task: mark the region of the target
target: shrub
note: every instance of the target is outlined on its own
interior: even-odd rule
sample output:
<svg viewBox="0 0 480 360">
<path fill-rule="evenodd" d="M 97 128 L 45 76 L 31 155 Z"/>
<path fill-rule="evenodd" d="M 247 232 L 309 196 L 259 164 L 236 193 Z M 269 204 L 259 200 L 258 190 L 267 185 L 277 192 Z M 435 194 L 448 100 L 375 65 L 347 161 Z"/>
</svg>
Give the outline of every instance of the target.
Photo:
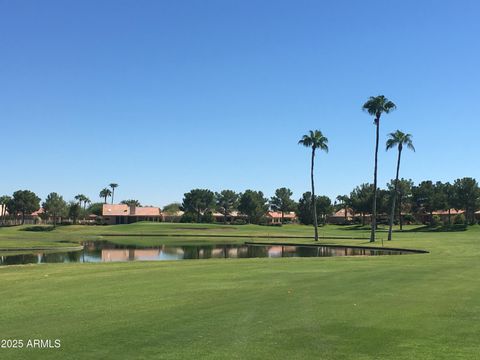
<svg viewBox="0 0 480 360">
<path fill-rule="evenodd" d="M 181 216 L 180 221 L 182 223 L 195 223 L 197 219 L 196 215 L 190 212 L 186 212 Z"/>
<path fill-rule="evenodd" d="M 432 224 L 433 226 L 437 226 L 440 225 L 441 221 L 441 220 L 440 216 L 436 215 L 435 214 L 432 218 Z"/>
<path fill-rule="evenodd" d="M 406 224 L 412 224 L 416 222 L 416 221 L 415 217 L 411 214 L 406 214 L 404 215 L 403 216 L 403 222 Z"/>
<path fill-rule="evenodd" d="M 457 214 L 454 218 L 454 219 L 453 223 L 457 225 L 460 224 L 465 224 L 465 218 L 464 214 Z"/>
<path fill-rule="evenodd" d="M 208 212 L 208 213 L 203 214 L 201 218 L 201 222 L 204 223 L 212 223 L 216 220 L 215 219 L 212 213 Z"/>
<path fill-rule="evenodd" d="M 245 225 L 246 223 L 247 222 L 243 219 L 235 219 L 232 223 L 232 224 L 237 225 Z"/>
</svg>

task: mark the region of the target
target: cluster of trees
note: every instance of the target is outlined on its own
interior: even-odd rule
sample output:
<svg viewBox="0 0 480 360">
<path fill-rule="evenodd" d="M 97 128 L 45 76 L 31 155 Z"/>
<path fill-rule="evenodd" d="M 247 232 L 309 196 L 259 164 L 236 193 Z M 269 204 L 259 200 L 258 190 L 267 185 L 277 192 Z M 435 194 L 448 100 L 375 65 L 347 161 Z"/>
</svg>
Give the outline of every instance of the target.
<svg viewBox="0 0 480 360">
<path fill-rule="evenodd" d="M 41 208 L 44 210 L 38 215 L 44 220 L 50 220 L 54 227 L 60 222 L 67 220 L 75 224 L 80 219 L 85 219 L 92 214 L 102 216 L 102 211 L 103 203 L 92 203 L 90 199 L 83 194 L 76 195 L 73 200 L 66 202 L 62 196 L 55 192 L 49 193 L 43 202 L 35 193 L 29 190 L 19 190 L 10 195 L 0 196 L 0 217 L 2 224 L 8 219 L 17 222 L 18 218 L 23 225 L 27 217 Z M 107 198 L 111 196 L 113 200 L 115 190 L 118 186 L 118 184 L 113 183 L 109 185 L 111 189 L 105 188 L 100 193 L 100 197 L 104 198 L 104 203 L 106 203 Z M 139 200 L 130 199 L 121 201 L 122 204 L 140 206 Z"/>
<path fill-rule="evenodd" d="M 301 222 L 305 224 L 313 224 L 315 220 L 314 211 L 312 205 L 312 197 L 310 191 L 304 194 L 298 203 L 292 199 L 293 192 L 287 188 L 283 187 L 276 190 L 274 196 L 269 199 L 264 195 L 262 191 L 247 190 L 242 193 L 238 193 L 231 190 L 225 190 L 216 193 L 207 189 L 194 189 L 184 195 L 182 204 L 170 204 L 162 210 L 166 213 L 174 213 L 179 210 L 185 211 L 182 221 L 187 222 L 213 222 L 213 217 L 212 213 L 217 211 L 223 214 L 224 223 L 228 218 L 235 210 L 246 216 L 248 222 L 254 224 L 259 224 L 263 222 L 266 214 L 269 210 L 281 212 L 282 216 L 282 223 L 285 223 L 285 213 L 296 211 Z M 317 197 L 315 210 L 318 214 L 319 220 L 325 222 L 326 216 L 331 213 L 333 207 L 330 199 L 325 196 Z"/>
<path fill-rule="evenodd" d="M 474 178 L 466 177 L 454 181 L 453 183 L 427 180 L 415 185 L 412 180 L 403 178 L 392 180 L 385 189 L 377 189 L 377 213 L 382 214 L 389 214 L 393 205 L 394 221 L 399 223 L 401 230 L 403 225 L 404 214 L 411 214 L 410 218 L 414 215 L 428 215 L 430 225 L 434 225 L 439 219 L 435 219 L 433 213 L 437 211 L 444 211 L 448 212 L 447 223 L 452 224 L 451 209 L 462 210 L 466 211 L 462 220 L 465 224 L 472 224 L 476 223 L 475 213 L 480 207 L 480 188 L 478 183 Z M 342 195 L 337 197 L 337 208 L 351 208 L 354 212 L 362 215 L 362 223 L 365 224 L 365 216 L 373 213 L 373 201 L 375 192 L 373 184 L 366 183 L 356 187 L 349 195 Z"/>
<path fill-rule="evenodd" d="M 114 202 L 115 189 L 119 186 L 117 183 L 110 183 L 108 187 L 103 188 L 99 193 L 99 197 L 103 199 L 104 199 L 104 204 L 106 204 L 109 197 L 111 197 L 111 204 L 115 203 Z"/>
</svg>

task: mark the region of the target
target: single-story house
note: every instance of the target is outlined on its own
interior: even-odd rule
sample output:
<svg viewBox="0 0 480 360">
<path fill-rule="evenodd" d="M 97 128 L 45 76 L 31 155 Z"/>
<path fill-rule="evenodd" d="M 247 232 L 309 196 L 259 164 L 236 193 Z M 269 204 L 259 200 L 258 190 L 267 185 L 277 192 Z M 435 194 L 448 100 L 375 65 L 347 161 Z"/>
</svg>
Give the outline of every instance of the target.
<svg viewBox="0 0 480 360">
<path fill-rule="evenodd" d="M 268 211 L 265 217 L 266 217 L 268 225 L 269 224 L 281 224 L 282 222 L 282 212 L 276 211 Z M 298 218 L 295 212 L 286 212 L 283 214 L 283 218 L 285 222 L 297 222 Z"/>
<path fill-rule="evenodd" d="M 160 208 L 156 207 L 138 207 L 134 205 L 118 204 L 104 204 L 102 209 L 103 223 L 112 225 L 113 224 L 127 224 L 136 222 L 143 221 L 162 222 L 162 214 Z"/>
<path fill-rule="evenodd" d="M 450 211 L 448 210 L 441 210 L 433 211 L 432 214 L 434 216 L 438 216 L 442 222 L 448 222 L 449 218 L 449 214 L 450 214 L 450 218 L 453 223 L 455 216 L 460 215 L 465 213 L 465 211 L 464 210 L 450 209 Z M 431 219 L 429 218 L 431 217 L 430 213 L 420 213 L 415 215 L 417 221 L 424 223 L 429 223 Z"/>
<path fill-rule="evenodd" d="M 175 223 L 180 222 L 180 220 L 182 217 L 184 213 L 184 211 L 178 210 L 179 211 L 171 212 L 162 212 L 162 218 L 163 222 L 170 222 Z"/>
<path fill-rule="evenodd" d="M 227 223 L 231 223 L 238 219 L 246 220 L 247 216 L 237 211 L 231 211 L 226 217 L 226 221 Z M 221 223 L 225 222 L 224 214 L 219 212 L 215 212 L 213 213 L 212 213 L 215 222 Z"/>
<path fill-rule="evenodd" d="M 352 222 L 356 216 L 352 209 L 348 208 L 347 207 L 346 216 L 345 215 L 345 210 L 346 209 L 342 208 L 327 217 L 327 223 L 332 224 L 348 224 Z"/>
</svg>

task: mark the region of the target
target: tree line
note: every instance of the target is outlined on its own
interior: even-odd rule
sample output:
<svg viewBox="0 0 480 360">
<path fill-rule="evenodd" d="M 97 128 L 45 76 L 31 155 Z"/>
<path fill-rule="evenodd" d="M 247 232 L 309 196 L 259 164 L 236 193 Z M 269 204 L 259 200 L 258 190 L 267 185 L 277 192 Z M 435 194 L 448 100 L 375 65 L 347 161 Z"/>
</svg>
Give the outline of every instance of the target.
<svg viewBox="0 0 480 360">
<path fill-rule="evenodd" d="M 419 216 L 426 215 L 426 222 L 430 225 L 437 225 L 440 219 L 436 218 L 433 213 L 439 211 L 445 211 L 447 215 L 446 224 L 459 223 L 472 225 L 476 223 L 475 212 L 480 209 L 480 189 L 477 181 L 473 178 L 465 177 L 454 181 L 453 183 L 427 180 L 415 185 L 412 180 L 403 178 L 389 181 L 385 189 L 377 188 L 377 207 L 378 213 L 389 217 L 392 205 L 394 222 L 399 224 L 402 231 L 404 221 L 415 222 L 425 218 Z M 374 194 L 373 184 L 366 183 L 355 187 L 349 195 L 341 195 L 336 198 L 338 208 L 343 208 L 345 217 L 349 208 L 355 213 L 361 214 L 362 224 L 365 225 L 366 216 L 373 213 L 372 209 Z M 459 215 L 454 220 L 451 213 L 452 209 L 465 211 L 463 215 Z"/>
<path fill-rule="evenodd" d="M 173 209 L 184 211 L 181 221 L 186 222 L 214 222 L 213 213 L 218 212 L 223 215 L 223 222 L 227 224 L 227 220 L 234 212 L 238 212 L 245 216 L 245 221 L 252 224 L 260 224 L 264 222 L 267 211 L 276 211 L 281 213 L 281 222 L 285 223 L 285 214 L 293 211 L 297 212 L 302 223 L 311 224 L 315 221 L 311 200 L 311 192 L 306 192 L 298 202 L 292 199 L 293 192 L 285 186 L 275 190 L 275 194 L 272 198 L 267 198 L 262 191 L 258 191 L 249 189 L 241 193 L 238 193 L 232 190 L 223 190 L 219 192 L 214 192 L 208 189 L 194 189 L 184 195 L 182 203 L 175 208 L 173 204 L 168 205 L 162 210 L 167 213 Z M 331 201 L 328 197 L 322 196 L 317 198 L 317 206 L 315 210 L 319 215 L 322 222 L 333 208 Z M 243 221 L 237 218 L 236 221 Z"/>
<path fill-rule="evenodd" d="M 19 220 L 22 225 L 27 217 L 41 208 L 44 210 L 38 216 L 44 220 L 51 220 L 54 227 L 60 222 L 66 219 L 75 224 L 81 219 L 85 220 L 90 214 L 101 216 L 103 205 L 107 202 L 107 198 L 111 197 L 113 202 L 115 191 L 119 184 L 111 183 L 108 188 L 102 189 L 99 194 L 99 198 L 103 198 L 104 202 L 97 202 L 93 203 L 86 195 L 82 194 L 75 195 L 74 200 L 66 202 L 62 196 L 55 192 L 49 193 L 43 202 L 35 193 L 29 190 L 19 190 L 14 192 L 11 196 L 7 195 L 0 196 L 0 217 L 1 223 L 5 223 L 7 219 L 15 221 Z M 140 206 L 140 201 L 133 199 L 120 201 L 122 204 Z"/>
</svg>

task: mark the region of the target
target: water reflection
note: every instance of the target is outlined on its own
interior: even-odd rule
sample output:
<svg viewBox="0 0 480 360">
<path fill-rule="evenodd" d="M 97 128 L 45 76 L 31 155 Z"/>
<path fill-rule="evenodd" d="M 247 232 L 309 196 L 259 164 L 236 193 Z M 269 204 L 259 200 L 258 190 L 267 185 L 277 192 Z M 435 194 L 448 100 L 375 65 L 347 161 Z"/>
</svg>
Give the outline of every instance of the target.
<svg viewBox="0 0 480 360">
<path fill-rule="evenodd" d="M 292 257 L 317 257 L 352 256 L 401 255 L 409 251 L 358 248 L 352 247 L 316 246 L 266 245 L 201 245 L 197 246 L 193 245 L 180 246 L 164 245 L 153 247 L 122 246 L 103 241 L 101 242 L 90 242 L 84 243 L 84 249 L 79 251 L 60 253 L 40 253 L 16 255 L 6 255 L 0 256 L 0 265 L 28 264 L 43 263 L 102 262 L 151 261 L 222 258 L 269 258 Z"/>
</svg>

